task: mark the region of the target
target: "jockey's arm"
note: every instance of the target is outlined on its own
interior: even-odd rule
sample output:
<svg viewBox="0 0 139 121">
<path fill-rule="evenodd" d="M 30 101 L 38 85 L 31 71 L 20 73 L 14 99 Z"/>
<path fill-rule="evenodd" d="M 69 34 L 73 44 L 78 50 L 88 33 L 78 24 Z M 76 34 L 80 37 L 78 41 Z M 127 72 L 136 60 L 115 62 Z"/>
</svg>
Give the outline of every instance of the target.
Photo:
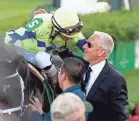
<svg viewBox="0 0 139 121">
<path fill-rule="evenodd" d="M 40 9 L 33 12 L 34 17 L 35 16 L 39 14 L 48 14 L 45 9 Z"/>
<path fill-rule="evenodd" d="M 74 45 L 75 43 L 76 45 L 79 49 L 83 51 L 82 46 L 83 48 L 84 43 L 85 45 L 87 41 L 83 34 L 80 32 L 78 35 L 73 38 Z"/>
</svg>

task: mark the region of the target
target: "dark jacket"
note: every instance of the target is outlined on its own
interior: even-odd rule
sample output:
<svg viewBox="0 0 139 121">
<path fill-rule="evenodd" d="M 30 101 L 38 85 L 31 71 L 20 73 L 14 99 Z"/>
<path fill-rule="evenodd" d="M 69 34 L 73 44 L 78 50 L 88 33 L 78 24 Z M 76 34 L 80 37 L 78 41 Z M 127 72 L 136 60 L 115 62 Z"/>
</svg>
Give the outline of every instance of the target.
<svg viewBox="0 0 139 121">
<path fill-rule="evenodd" d="M 75 85 L 67 89 L 62 93 L 65 93 L 70 92 L 75 94 L 80 97 L 82 101 L 85 101 L 86 99 L 82 91 L 81 90 L 81 89 L 80 85 Z M 32 116 L 34 120 L 35 121 L 51 121 L 51 113 L 50 112 L 48 113 L 43 113 L 41 116 L 39 112 L 35 111 L 31 114 L 34 114 Z"/>
<path fill-rule="evenodd" d="M 124 121 L 128 118 L 127 117 L 124 111 L 125 111 L 125 107 L 128 103 L 127 89 L 127 85 L 125 80 L 123 76 L 107 61 L 104 67 L 98 77 L 95 81 L 88 94 L 86 98 L 93 106 L 93 112 L 89 114 L 88 121 Z M 62 57 L 60 58 L 71 57 L 76 57 L 78 56 L 74 55 L 71 51 L 67 50 L 58 54 Z M 84 62 L 85 64 L 85 69 L 87 69 L 89 65 L 89 63 L 85 61 L 81 57 L 78 57 L 78 58 L 82 59 Z"/>
</svg>

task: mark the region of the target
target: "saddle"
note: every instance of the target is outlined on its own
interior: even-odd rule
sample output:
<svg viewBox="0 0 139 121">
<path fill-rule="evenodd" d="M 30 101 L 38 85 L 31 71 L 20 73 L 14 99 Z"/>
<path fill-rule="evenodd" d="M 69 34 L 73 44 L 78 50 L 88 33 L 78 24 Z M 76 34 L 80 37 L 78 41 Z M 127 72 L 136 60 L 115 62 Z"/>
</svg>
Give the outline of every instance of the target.
<svg viewBox="0 0 139 121">
<path fill-rule="evenodd" d="M 33 96 L 38 97 L 41 102 L 42 102 L 43 106 L 43 110 L 46 112 L 48 112 L 50 108 L 50 106 L 55 97 L 55 95 L 53 89 L 50 84 L 48 78 L 46 78 L 46 77 L 42 72 L 43 70 L 36 69 L 38 68 L 36 67 L 25 60 L 25 58 L 21 56 L 17 56 L 16 58 L 12 60 L 13 65 L 15 65 L 15 69 L 16 67 L 19 73 L 23 79 L 25 87 L 24 94 L 25 92 L 25 104 L 28 104 L 29 102 L 29 98 L 32 98 Z"/>
<path fill-rule="evenodd" d="M 29 69 L 31 72 L 32 73 L 43 83 L 45 91 L 44 92 L 44 96 L 45 94 L 48 98 L 49 105 L 50 104 L 51 104 L 55 97 L 54 95 L 55 95 L 53 90 L 50 84 L 46 75 L 44 75 L 43 70 L 40 72 L 31 64 L 29 62 L 28 65 Z"/>
<path fill-rule="evenodd" d="M 29 63 L 28 62 L 28 66 L 31 72 L 36 76 L 37 76 L 43 83 L 45 79 L 44 78 L 41 74 L 34 66 Z"/>
<path fill-rule="evenodd" d="M 40 70 L 36 67 L 26 61 L 25 58 L 19 55 L 14 56 L 14 57 L 5 50 L 5 48 L 1 47 L 0 48 L 0 53 L 1 57 L 0 60 L 5 61 L 9 61 L 18 71 L 24 82 L 25 88 L 24 92 L 25 96 L 25 105 L 28 104 L 29 100 L 32 96 L 37 96 L 41 97 L 40 100 L 41 102 L 41 98 L 43 98 L 42 100 L 45 102 L 43 107 L 45 112 L 49 111 L 50 106 L 55 97 L 55 95 L 53 89 L 50 84 L 48 79 L 47 76 L 44 75 L 43 70 Z"/>
</svg>

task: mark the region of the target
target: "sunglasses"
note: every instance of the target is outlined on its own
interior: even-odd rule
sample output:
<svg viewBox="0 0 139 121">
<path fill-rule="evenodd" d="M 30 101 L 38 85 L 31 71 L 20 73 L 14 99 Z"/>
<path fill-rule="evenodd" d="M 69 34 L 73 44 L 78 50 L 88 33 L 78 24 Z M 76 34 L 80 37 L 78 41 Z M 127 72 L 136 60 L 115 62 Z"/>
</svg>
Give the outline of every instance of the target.
<svg viewBox="0 0 139 121">
<path fill-rule="evenodd" d="M 89 42 L 85 43 L 87 44 L 88 48 L 92 48 L 93 47 L 91 43 Z"/>
</svg>

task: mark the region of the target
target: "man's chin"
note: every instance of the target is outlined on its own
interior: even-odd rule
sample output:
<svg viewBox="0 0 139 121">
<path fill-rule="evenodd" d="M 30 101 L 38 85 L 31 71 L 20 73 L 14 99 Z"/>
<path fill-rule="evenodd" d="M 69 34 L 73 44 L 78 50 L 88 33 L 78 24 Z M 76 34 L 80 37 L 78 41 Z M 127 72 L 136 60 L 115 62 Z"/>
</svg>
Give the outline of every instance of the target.
<svg viewBox="0 0 139 121">
<path fill-rule="evenodd" d="M 88 61 L 88 59 L 84 54 L 83 59 L 86 61 Z"/>
</svg>

